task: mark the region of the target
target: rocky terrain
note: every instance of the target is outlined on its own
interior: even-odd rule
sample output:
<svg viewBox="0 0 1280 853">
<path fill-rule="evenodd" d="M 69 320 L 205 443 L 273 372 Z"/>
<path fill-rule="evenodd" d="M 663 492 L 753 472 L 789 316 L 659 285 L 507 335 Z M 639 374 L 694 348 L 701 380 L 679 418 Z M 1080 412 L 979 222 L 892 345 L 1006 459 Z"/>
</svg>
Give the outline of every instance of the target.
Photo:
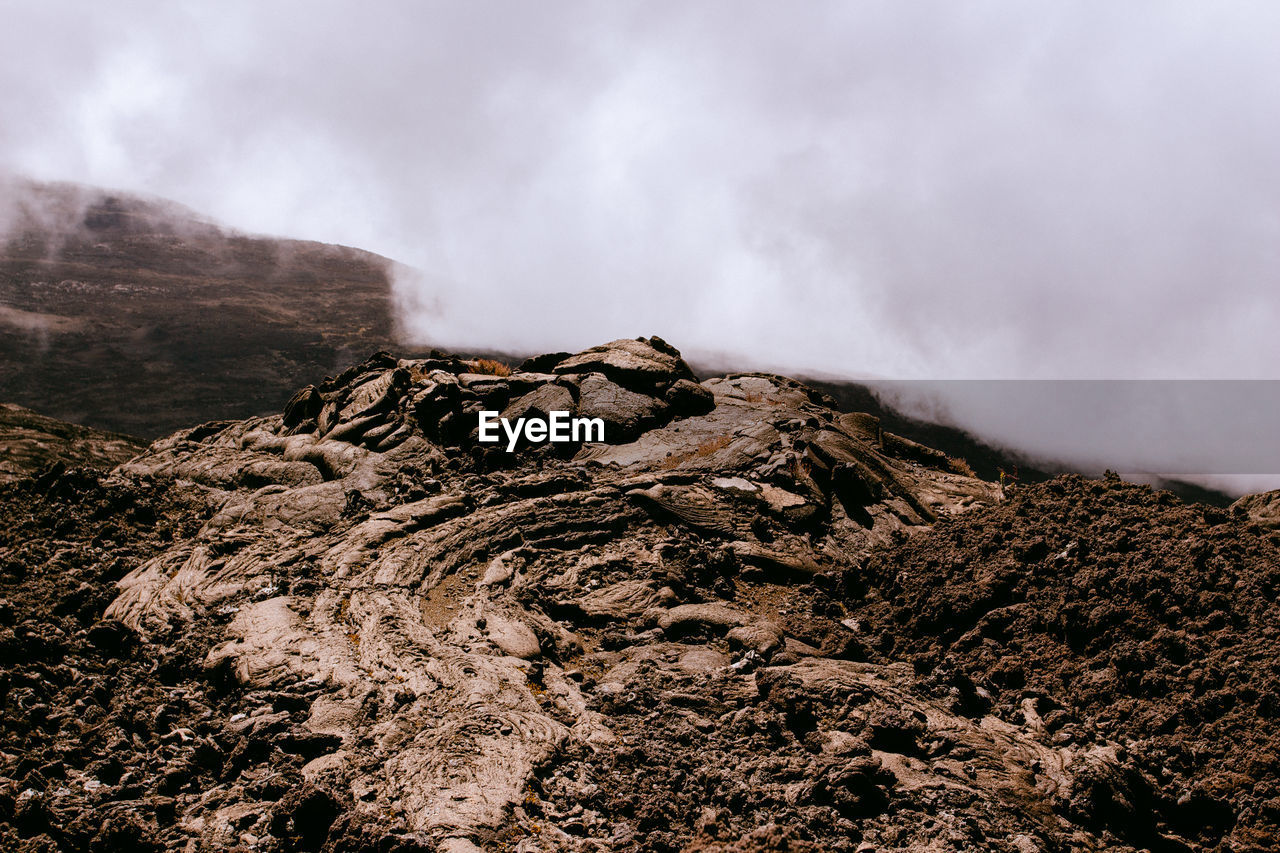
<svg viewBox="0 0 1280 853">
<path fill-rule="evenodd" d="M 150 439 L 215 417 L 238 418 L 276 410 L 299 387 L 393 343 L 392 301 L 388 259 L 355 249 L 308 242 L 247 236 L 223 229 L 175 203 L 133 197 L 75 185 L 0 180 L 0 400 L 27 406 L 53 418 Z"/>
<path fill-rule="evenodd" d="M 107 468 L 128 460 L 145 448 L 146 444 L 127 436 L 104 432 L 56 420 L 12 404 L 0 403 L 0 447 L 3 451 L 0 461 L 0 481 L 10 481 L 34 474 L 53 464 Z"/>
<path fill-rule="evenodd" d="M 873 416 L 839 412 L 823 394 L 777 375 L 737 374 L 698 382 L 674 348 L 653 337 L 527 360 L 519 369 L 447 357 L 400 359 L 384 354 L 295 394 L 279 415 L 209 423 L 174 433 L 112 471 L 57 467 L 0 488 L 0 847 L 17 850 L 511 851 L 1274 850 L 1280 816 L 1275 683 L 1277 536 L 1248 502 L 1231 511 L 1192 506 L 1145 487 L 1067 477 L 1009 491 L 969 475 L 966 464 L 884 430 Z M 606 443 L 499 446 L 476 441 L 481 409 L 513 418 L 564 410 L 606 421 Z"/>
</svg>

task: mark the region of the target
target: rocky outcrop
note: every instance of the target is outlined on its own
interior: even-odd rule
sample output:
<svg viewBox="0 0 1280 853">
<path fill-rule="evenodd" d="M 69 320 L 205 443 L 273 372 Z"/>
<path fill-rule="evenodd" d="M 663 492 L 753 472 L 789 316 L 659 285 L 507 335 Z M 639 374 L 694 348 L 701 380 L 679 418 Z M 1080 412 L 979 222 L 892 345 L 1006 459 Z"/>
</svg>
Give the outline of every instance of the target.
<svg viewBox="0 0 1280 853">
<path fill-rule="evenodd" d="M 91 780 L 144 804 L 129 812 L 169 849 L 411 850 L 1103 849 L 1103 826 L 1081 818 L 1083 807 L 1125 797 L 1126 764 L 1111 742 L 1051 739 L 1032 715 L 1001 719 L 959 680 L 954 695 L 925 689 L 910 664 L 885 660 L 847 603 L 866 592 L 865 556 L 952 516 L 999 501 L 998 490 L 944 457 L 892 455 L 821 395 L 782 376 L 737 374 L 698 383 L 675 349 L 653 337 L 536 359 L 502 377 L 455 358 L 400 360 L 383 354 L 294 396 L 281 416 L 209 424 L 172 435 L 117 469 L 103 489 L 158 488 L 188 526 L 158 537 L 121 578 L 101 622 L 146 650 L 183 647 L 196 663 L 186 675 L 153 684 L 149 708 L 175 708 L 121 748 L 144 755 L 151 736 L 167 766 L 136 761 L 130 784 L 78 767 L 65 802 L 100 808 L 84 791 Z M 479 411 L 524 417 L 554 410 L 605 420 L 605 442 L 524 443 L 513 452 L 477 441 Z M 163 789 L 161 806 L 142 796 Z"/>
<path fill-rule="evenodd" d="M 1256 524 L 1269 529 L 1280 529 L 1280 489 L 1263 493 L 1246 495 L 1235 502 L 1229 507 L 1233 514 L 1243 517 Z"/>
<path fill-rule="evenodd" d="M 124 435 L 104 432 L 50 418 L 13 404 L 0 402 L 0 481 L 10 481 L 34 474 L 53 465 L 110 468 L 131 458 L 145 448 L 145 443 Z"/>
</svg>

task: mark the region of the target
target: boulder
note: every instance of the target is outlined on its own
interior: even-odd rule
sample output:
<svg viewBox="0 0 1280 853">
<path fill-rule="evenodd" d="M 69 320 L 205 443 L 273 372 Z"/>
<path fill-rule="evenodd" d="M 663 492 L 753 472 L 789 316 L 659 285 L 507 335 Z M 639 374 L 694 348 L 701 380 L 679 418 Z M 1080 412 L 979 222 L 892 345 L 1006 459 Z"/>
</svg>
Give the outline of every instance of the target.
<svg viewBox="0 0 1280 853">
<path fill-rule="evenodd" d="M 603 374 L 594 373 L 583 378 L 579 384 L 579 398 L 577 412 L 580 417 L 601 418 L 606 424 L 605 432 L 606 440 L 612 443 L 627 441 L 641 434 L 648 426 L 660 423 L 669 411 L 669 406 L 659 399 L 630 391 L 606 378 Z"/>
<path fill-rule="evenodd" d="M 520 621 L 508 618 L 504 616 L 490 613 L 486 619 L 486 632 L 490 640 L 505 653 L 513 657 L 525 659 L 537 657 L 541 652 L 541 647 L 537 636 L 529 626 Z"/>
<path fill-rule="evenodd" d="M 767 655 L 781 647 L 785 639 L 783 629 L 774 622 L 766 621 L 759 621 L 746 625 L 741 625 L 730 630 L 725 638 L 732 646 L 754 651 L 762 655 Z"/>
<path fill-rule="evenodd" d="M 552 369 L 555 374 L 573 374 L 600 373 L 630 390 L 645 392 L 664 390 L 680 379 L 694 380 L 694 375 L 677 350 L 656 337 L 619 340 L 586 350 L 563 360 Z"/>
<path fill-rule="evenodd" d="M 1246 518 L 1251 522 L 1266 528 L 1280 528 L 1280 489 L 1268 492 L 1246 495 L 1231 505 L 1230 509 L 1235 515 Z"/>
<path fill-rule="evenodd" d="M 667 389 L 664 395 L 664 399 L 671 408 L 674 414 L 678 416 L 691 416 L 705 414 L 715 408 L 715 400 L 714 395 L 711 391 L 699 384 L 688 379 L 679 379 Z"/>
<path fill-rule="evenodd" d="M 460 399 L 460 389 L 456 378 L 452 375 L 436 372 L 413 394 L 410 404 L 415 417 L 420 425 L 429 437 L 439 436 L 439 422 L 447 414 L 456 409 Z"/>
<path fill-rule="evenodd" d="M 552 411 L 575 412 L 575 403 L 572 393 L 564 385 L 546 384 L 520 397 L 508 405 L 501 413 L 501 417 L 514 421 L 519 418 L 530 417 L 545 418 Z"/>
<path fill-rule="evenodd" d="M 526 359 L 519 367 L 519 371 L 525 373 L 540 373 L 549 370 L 573 354 L 566 352 L 556 352 L 543 354 Z"/>
<path fill-rule="evenodd" d="M 284 412 L 283 423 L 285 427 L 291 427 L 317 417 L 323 407 L 324 402 L 314 385 L 309 385 L 293 395 L 286 405 Z"/>
<path fill-rule="evenodd" d="M 702 627 L 710 627 L 726 630 L 750 624 L 752 620 L 746 614 L 720 604 L 707 603 L 677 605 L 658 616 L 657 625 L 665 632 L 679 632 Z"/>
</svg>

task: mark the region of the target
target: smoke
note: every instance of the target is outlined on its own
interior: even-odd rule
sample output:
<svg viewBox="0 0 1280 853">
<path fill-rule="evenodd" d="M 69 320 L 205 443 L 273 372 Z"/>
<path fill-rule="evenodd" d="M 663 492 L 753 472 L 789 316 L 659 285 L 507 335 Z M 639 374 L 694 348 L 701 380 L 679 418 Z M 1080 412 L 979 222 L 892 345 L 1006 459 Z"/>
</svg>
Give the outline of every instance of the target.
<svg viewBox="0 0 1280 853">
<path fill-rule="evenodd" d="M 237 228 L 359 246 L 399 260 L 400 329 L 417 343 L 512 350 L 570 350 L 615 337 L 659 333 L 694 357 L 839 376 L 1077 378 L 1274 378 L 1280 368 L 1280 161 L 1280 114 L 1272 107 L 1280 63 L 1280 7 L 1269 3 L 868 2 L 504 3 L 363 4 L 326 2 L 101 5 L 5 4 L 0 44 L 0 166 L 28 175 L 144 191 L 174 199 Z"/>
</svg>

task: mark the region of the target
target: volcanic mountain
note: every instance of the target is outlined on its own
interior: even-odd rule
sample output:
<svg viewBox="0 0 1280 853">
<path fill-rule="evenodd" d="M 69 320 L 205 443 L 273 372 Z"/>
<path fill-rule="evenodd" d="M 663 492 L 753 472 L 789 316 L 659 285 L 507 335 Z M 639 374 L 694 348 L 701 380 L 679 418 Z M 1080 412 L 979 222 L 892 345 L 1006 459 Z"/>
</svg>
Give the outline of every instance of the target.
<svg viewBox="0 0 1280 853">
<path fill-rule="evenodd" d="M 62 420 L 150 439 L 213 418 L 244 417 L 278 409 L 293 391 L 315 377 L 336 372 L 393 341 L 389 260 L 363 251 L 318 243 L 247 236 L 219 227 L 176 204 L 72 185 L 11 181 L 0 186 L 0 398 Z"/>
<path fill-rule="evenodd" d="M 652 337 L 529 360 L 518 368 L 448 357 L 402 359 L 383 353 L 294 395 L 279 414 L 180 429 L 109 472 L 71 466 L 0 487 L 0 838 L 5 849 L 352 851 L 1272 850 L 1280 827 L 1280 700 L 1275 690 L 1280 540 L 1255 501 L 1233 512 L 1192 505 L 1146 487 L 1070 476 L 1010 490 L 970 476 L 964 463 L 888 433 L 874 416 L 840 412 L 824 394 L 778 375 L 734 374 L 698 382 L 675 348 Z M 559 410 L 605 422 L 604 443 L 480 443 L 479 412 L 537 418 Z"/>
</svg>

